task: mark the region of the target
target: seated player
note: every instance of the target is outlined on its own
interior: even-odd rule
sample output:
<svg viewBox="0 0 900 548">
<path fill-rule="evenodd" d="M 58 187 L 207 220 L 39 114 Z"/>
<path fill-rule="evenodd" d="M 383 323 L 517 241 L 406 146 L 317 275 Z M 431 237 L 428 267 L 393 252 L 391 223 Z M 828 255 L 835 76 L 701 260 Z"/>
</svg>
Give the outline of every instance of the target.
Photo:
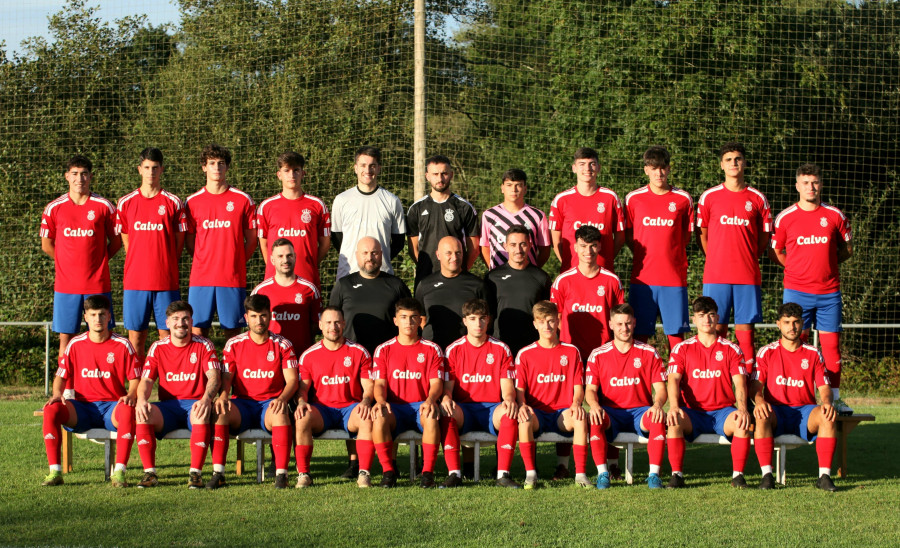
<svg viewBox="0 0 900 548">
<path fill-rule="evenodd" d="M 475 430 L 487 432 L 497 436 L 498 463 L 496 485 L 515 489 L 521 487 L 512 480 L 509 473 L 515 449 L 518 427 L 516 419 L 518 412 L 515 384 L 515 372 L 511 352 L 507 345 L 486 334 L 490 319 L 488 303 L 481 299 L 471 299 L 462 306 L 463 321 L 468 334 L 448 346 L 444 391 L 441 406 L 445 415 L 441 419 L 442 443 L 449 473 L 442 487 L 456 487 L 462 484 L 460 472 L 460 435 Z"/>
<path fill-rule="evenodd" d="M 222 388 L 215 404 L 216 418 L 212 448 L 214 473 L 206 485 L 206 489 L 217 489 L 226 485 L 224 471 L 230 433 L 238 434 L 248 429 L 261 427 L 272 434 L 272 448 L 276 468 L 275 489 L 287 488 L 287 470 L 291 447 L 289 404 L 298 387 L 297 357 L 289 340 L 268 330 L 271 320 L 271 306 L 269 298 L 264 295 L 250 295 L 244 300 L 245 318 L 249 331 L 233 337 L 226 342 L 223 352 Z"/>
<path fill-rule="evenodd" d="M 663 407 L 666 401 L 666 371 L 659 355 L 652 346 L 634 339 L 636 322 L 633 308 L 627 304 L 619 304 L 610 310 L 610 322 L 614 339 L 594 350 L 588 358 L 586 369 L 586 400 L 590 408 L 590 443 L 594 460 L 598 465 L 597 489 L 607 489 L 610 485 L 610 476 L 606 465 L 607 439 L 611 442 L 621 431 L 647 436 L 650 471 L 647 482 L 651 489 L 663 488 L 663 484 L 659 476 L 665 444 L 665 414 Z"/>
<path fill-rule="evenodd" d="M 53 383 L 52 396 L 43 407 L 43 434 L 50 472 L 42 482 L 43 486 L 62 485 L 63 481 L 61 464 L 61 426 L 73 432 L 84 432 L 93 428 L 104 428 L 117 431 L 117 444 L 114 470 L 111 476 L 112 487 L 127 487 L 125 472 L 134 439 L 135 427 L 135 405 L 141 366 L 135 361 L 135 351 L 127 339 L 109 331 L 110 301 L 105 295 L 92 295 L 84 300 L 84 320 L 88 327 L 88 332 L 73 337 L 67 347 Z M 68 384 L 75 396 L 67 398 L 64 394 Z"/>
<path fill-rule="evenodd" d="M 383 477 L 380 487 L 393 489 L 397 480 L 397 473 L 393 465 L 392 442 L 395 435 L 412 429 L 422 433 L 423 464 L 420 486 L 424 488 L 435 488 L 434 469 L 440 438 L 440 429 L 438 421 L 440 414 L 439 400 L 443 392 L 443 353 L 437 344 L 420 337 L 419 331 L 425 324 L 424 310 L 418 300 L 404 297 L 396 303 L 394 321 L 398 328 L 398 335 L 378 347 L 373 357 L 372 377 L 374 381 L 373 432 L 372 436 L 376 451 L 383 470 Z"/>
<path fill-rule="evenodd" d="M 673 472 L 668 488 L 684 488 L 683 465 L 686 438 L 691 442 L 703 433 L 713 433 L 730 438 L 733 464 L 732 486 L 743 489 L 747 486 L 743 473 L 750 445 L 751 417 L 747 407 L 747 373 L 740 347 L 717 335 L 717 303 L 710 297 L 702 296 L 695 299 L 692 304 L 693 317 L 698 333 L 675 347 L 670 354 L 668 372 L 668 394 L 669 410 L 667 415 L 669 460 Z"/>
<path fill-rule="evenodd" d="M 560 342 L 558 334 L 559 312 L 557 305 L 549 301 L 540 301 L 533 306 L 534 325 L 539 334 L 540 339 L 520 351 L 515 361 L 517 390 L 520 451 L 526 468 L 525 489 L 534 489 L 538 484 L 534 438 L 547 430 L 566 436 L 573 436 L 573 449 L 576 473 L 575 478 L 576 485 L 587 488 L 594 487 L 586 475 L 588 418 L 582 406 L 584 396 L 583 363 L 578 349 L 573 345 Z"/>
<path fill-rule="evenodd" d="M 362 488 L 371 487 L 370 470 L 374 452 L 372 437 L 371 411 L 373 402 L 373 384 L 369 377 L 371 366 L 371 357 L 362 346 L 344 337 L 345 320 L 341 308 L 334 306 L 327 306 L 322 313 L 318 324 L 324 338 L 306 350 L 299 359 L 300 383 L 297 406 L 294 417 L 296 422 L 296 464 L 299 475 L 296 488 L 304 488 L 314 485 L 310 472 L 310 461 L 313 448 L 313 436 L 330 429 L 343 429 L 356 438 L 360 464 L 357 485 Z"/>
<path fill-rule="evenodd" d="M 815 440 L 819 471 L 816 487 L 826 491 L 836 491 L 830 468 L 836 445 L 836 415 L 829 379 L 822 357 L 814 347 L 802 343 L 803 311 L 799 304 L 788 302 L 779 307 L 777 325 L 781 333 L 780 340 L 763 347 L 759 350 L 750 390 L 755 405 L 754 414 L 756 427 L 754 444 L 763 474 L 759 489 L 773 489 L 775 483 L 772 473 L 773 437 L 785 434 L 797 435 L 809 441 Z M 818 389 L 821 405 L 817 406 L 814 387 Z"/>
<path fill-rule="evenodd" d="M 190 446 L 191 454 L 188 486 L 192 489 L 204 488 L 201 473 L 207 454 L 211 431 L 211 419 L 214 400 L 218 394 L 221 380 L 220 365 L 213 343 L 204 337 L 193 334 L 192 307 L 185 301 L 175 300 L 166 308 L 166 325 L 169 335 L 153 344 L 148 352 L 137 394 L 136 419 L 136 435 L 138 450 L 144 469 L 144 476 L 138 487 L 144 488 L 157 486 L 158 479 L 155 463 L 156 441 L 175 429 L 186 428 L 191 430 Z M 151 404 L 149 400 L 155 380 L 159 379 L 158 402 Z"/>
</svg>

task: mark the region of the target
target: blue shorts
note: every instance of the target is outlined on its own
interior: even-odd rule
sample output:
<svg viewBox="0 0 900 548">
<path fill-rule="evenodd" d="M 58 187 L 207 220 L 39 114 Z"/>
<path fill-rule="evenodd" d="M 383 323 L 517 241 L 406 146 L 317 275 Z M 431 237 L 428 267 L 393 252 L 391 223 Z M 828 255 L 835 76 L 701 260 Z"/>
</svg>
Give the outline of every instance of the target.
<svg viewBox="0 0 900 548">
<path fill-rule="evenodd" d="M 761 290 L 760 285 L 732 284 L 703 284 L 703 295 L 712 297 L 717 304 L 720 324 L 728 324 L 733 308 L 734 314 L 734 324 L 754 324 L 762 321 Z"/>
<path fill-rule="evenodd" d="M 474 430 L 488 432 L 496 436 L 498 433 L 494 426 L 492 418 L 495 410 L 501 403 L 468 402 L 466 403 L 457 403 L 464 416 L 464 420 L 460 434 L 464 434 Z"/>
<path fill-rule="evenodd" d="M 673 335 L 691 331 L 688 312 L 688 296 L 686 287 L 674 287 L 639 284 L 635 283 L 630 286 L 629 301 L 635 312 L 636 321 L 635 334 L 642 335 L 653 335 L 657 331 L 655 326 L 657 315 L 661 316 L 665 335 Z"/>
<path fill-rule="evenodd" d="M 221 324 L 224 329 L 235 329 L 245 326 L 243 301 L 246 297 L 246 288 L 208 286 L 191 286 L 189 290 L 189 303 L 193 309 L 194 326 L 198 328 L 207 329 L 211 327 L 213 311 L 217 312 Z"/>
<path fill-rule="evenodd" d="M 614 408 L 603 406 L 604 410 L 610 418 L 610 426 L 606 431 L 607 439 L 611 441 L 620 433 L 624 432 L 637 434 L 648 433 L 650 431 L 643 430 L 641 426 L 641 421 L 643 416 L 650 407 L 646 406 L 634 408 L 624 409 Z"/>
<path fill-rule="evenodd" d="M 355 438 L 357 432 L 350 432 L 348 426 L 350 417 L 353 411 L 359 404 L 355 403 L 345 407 L 339 408 L 332 408 L 319 403 L 310 404 L 317 409 L 322 417 L 324 425 L 323 430 L 337 429 L 340 428 L 350 434 L 351 438 Z"/>
<path fill-rule="evenodd" d="M 80 294 L 73 294 L 54 292 L 52 329 L 54 332 L 68 334 L 75 334 L 80 332 L 84 313 L 83 303 L 85 299 L 98 293 Z M 112 330 L 115 326 L 115 321 L 114 312 L 111 308 L 109 327 Z M 101 294 L 106 296 L 112 304 L 111 292 Z"/>
<path fill-rule="evenodd" d="M 689 435 L 685 432 L 685 439 L 690 442 L 702 434 L 710 434 L 714 433 L 720 436 L 725 436 L 731 441 L 731 436 L 726 436 L 724 430 L 725 423 L 730 414 L 736 411 L 736 407 L 727 407 L 714 411 L 700 411 L 682 407 L 683 410 L 691 422 L 692 426 L 692 431 Z"/>
<path fill-rule="evenodd" d="M 808 431 L 809 415 L 818 406 L 814 405 L 795 406 L 771 405 L 777 420 L 777 424 L 774 433 L 775 437 L 787 434 L 791 434 L 796 435 L 808 441 L 813 441 L 818 436 Z"/>
<path fill-rule="evenodd" d="M 181 428 L 186 428 L 192 431 L 192 425 L 190 419 L 190 413 L 192 405 L 199 400 L 191 399 L 180 400 L 176 399 L 172 399 L 156 402 L 152 404 L 158 407 L 163 417 L 163 426 L 162 430 L 156 433 L 157 439 L 161 439 L 168 433 Z"/>
<path fill-rule="evenodd" d="M 117 430 L 112 421 L 112 416 L 118 401 L 108 401 L 86 402 L 70 399 L 69 398 L 68 402 L 72 404 L 76 412 L 78 420 L 74 427 L 63 427 L 69 431 L 81 433 L 94 428 L 104 428 L 110 431 Z"/>
<path fill-rule="evenodd" d="M 423 402 L 415 402 L 411 403 L 390 403 L 391 410 L 396 419 L 396 423 L 391 435 L 395 436 L 403 432 L 413 430 L 422 433 L 423 429 L 419 412 L 420 407 Z"/>
<path fill-rule="evenodd" d="M 232 434 L 238 434 L 241 432 L 258 427 L 270 433 L 270 430 L 265 427 L 265 415 L 270 403 L 274 398 L 261 401 L 257 401 L 243 398 L 231 398 L 232 405 L 236 406 L 241 416 L 241 423 L 237 430 L 232 430 Z"/>
<path fill-rule="evenodd" d="M 558 422 L 559 418 L 568 408 L 561 409 L 551 412 L 546 412 L 533 408 L 534 414 L 538 418 L 539 426 L 539 430 L 535 432 L 534 437 L 538 437 L 545 432 L 550 432 L 559 434 L 565 437 L 572 437 L 575 431 L 567 431 L 560 427 Z"/>
<path fill-rule="evenodd" d="M 842 332 L 842 295 L 840 291 L 827 294 L 815 294 L 785 289 L 783 295 L 783 303 L 793 302 L 801 306 L 803 310 L 803 317 L 804 329 L 808 329 L 814 325 L 817 330 L 828 332 Z"/>
<path fill-rule="evenodd" d="M 159 330 L 167 330 L 166 323 L 166 309 L 170 303 L 181 299 L 179 290 L 163 291 L 123 290 L 123 316 L 125 328 L 131 331 L 143 331 L 148 329 L 151 311 L 153 312 L 155 321 Z"/>
</svg>

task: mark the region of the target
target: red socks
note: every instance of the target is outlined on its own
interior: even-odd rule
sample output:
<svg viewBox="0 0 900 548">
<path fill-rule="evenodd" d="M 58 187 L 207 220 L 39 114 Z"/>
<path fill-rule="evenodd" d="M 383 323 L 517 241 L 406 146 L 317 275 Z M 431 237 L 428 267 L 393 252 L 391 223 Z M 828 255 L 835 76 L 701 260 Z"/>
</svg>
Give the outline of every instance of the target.
<svg viewBox="0 0 900 548">
<path fill-rule="evenodd" d="M 536 459 L 535 450 L 536 442 L 520 442 L 519 445 L 520 449 L 520 453 L 522 457 L 526 472 L 536 470 Z"/>
<path fill-rule="evenodd" d="M 511 467 L 517 439 L 518 431 L 518 422 L 503 414 L 500 421 L 500 426 L 497 443 L 498 467 L 498 471 L 509 471 Z"/>
<path fill-rule="evenodd" d="M 686 443 L 684 438 L 679 438 L 669 437 L 667 441 L 669 460 L 672 472 L 682 472 L 685 452 Z"/>
<path fill-rule="evenodd" d="M 772 466 L 774 447 L 774 440 L 771 436 L 766 438 L 758 438 L 754 440 L 754 447 L 760 466 Z"/>
<path fill-rule="evenodd" d="M 273 458 L 276 470 L 287 470 L 292 446 L 292 438 L 289 425 L 272 426 L 272 442 Z M 307 455 L 307 471 L 308 469 L 309 458 Z M 310 455 L 311 453 L 311 445 L 310 447 Z"/>
<path fill-rule="evenodd" d="M 745 438 L 734 436 L 731 445 L 731 451 L 733 463 L 733 471 L 736 472 L 743 473 L 750 448 L 751 440 L 749 437 Z"/>
<path fill-rule="evenodd" d="M 744 359 L 748 370 L 752 369 L 755 361 L 754 340 L 754 330 L 739 330 L 735 329 L 735 335 L 737 339 L 739 347 L 744 355 Z"/>
<path fill-rule="evenodd" d="M 359 469 L 362 470 L 369 471 L 372 465 L 375 448 L 372 440 L 364 440 L 356 439 L 356 448 L 358 456 L 358 461 Z"/>
<path fill-rule="evenodd" d="M 830 383 L 832 388 L 840 388 L 841 374 L 840 334 L 840 333 L 823 332 L 819 331 L 819 338 L 822 354 L 828 374 Z"/>
<path fill-rule="evenodd" d="M 215 423 L 212 447 L 212 459 L 213 465 L 218 465 L 225 466 L 226 458 L 230 441 L 229 432 L 229 425 L 225 424 L 224 425 L 216 424 Z"/>
<path fill-rule="evenodd" d="M 587 446 L 574 444 L 572 447 L 573 448 L 573 452 L 576 474 L 582 474 L 586 473 L 587 459 Z"/>
<path fill-rule="evenodd" d="M 137 424 L 135 430 L 139 454 L 144 470 L 155 468 L 156 438 L 154 426 L 150 424 Z"/>
<path fill-rule="evenodd" d="M 120 403 L 116 407 L 113 414 L 118 424 L 117 429 L 117 444 L 115 464 L 127 465 L 135 437 L 135 411 L 134 407 Z"/>
<path fill-rule="evenodd" d="M 818 437 L 815 442 L 817 457 L 818 455 L 818 468 L 831 468 L 831 465 L 836 447 L 837 438 L 828 438 Z"/>
<path fill-rule="evenodd" d="M 685 337 L 683 333 L 675 335 L 667 335 L 667 338 L 670 351 L 676 346 L 685 340 Z"/>
<path fill-rule="evenodd" d="M 460 463 L 460 438 L 458 430 L 458 426 L 455 417 L 442 417 L 440 420 L 440 425 L 442 436 L 442 441 L 444 456 L 448 471 L 461 470 Z"/>
<path fill-rule="evenodd" d="M 607 464 L 608 446 L 603 427 L 599 425 L 590 424 L 589 437 L 589 441 L 592 455 L 595 465 L 599 466 Z"/>
<path fill-rule="evenodd" d="M 394 468 L 392 460 L 392 450 L 393 442 L 391 441 L 380 443 L 375 443 L 374 446 L 380 462 L 383 472 L 394 471 Z M 362 461 L 359 465 L 362 466 Z"/>
<path fill-rule="evenodd" d="M 295 448 L 296 464 L 298 473 L 309 473 L 310 467 L 311 456 L 313 449 L 313 445 L 302 445 L 298 444 Z"/>
<path fill-rule="evenodd" d="M 431 444 L 422 442 L 423 456 L 423 465 L 422 472 L 434 472 L 435 464 L 439 450 L 439 446 L 436 444 Z"/>
<path fill-rule="evenodd" d="M 201 471 L 206 460 L 209 444 L 210 424 L 196 424 L 192 425 L 192 429 L 190 441 L 191 448 L 190 467 Z"/>
<path fill-rule="evenodd" d="M 61 439 L 62 433 L 61 425 L 69 421 L 70 415 L 66 406 L 61 402 L 56 402 L 43 408 L 43 425 L 42 429 L 49 466 L 60 466 L 61 454 Z"/>
<path fill-rule="evenodd" d="M 661 466 L 663 458 L 665 441 L 666 439 L 665 425 L 661 423 L 650 422 L 649 427 L 648 456 L 650 465 Z"/>
</svg>

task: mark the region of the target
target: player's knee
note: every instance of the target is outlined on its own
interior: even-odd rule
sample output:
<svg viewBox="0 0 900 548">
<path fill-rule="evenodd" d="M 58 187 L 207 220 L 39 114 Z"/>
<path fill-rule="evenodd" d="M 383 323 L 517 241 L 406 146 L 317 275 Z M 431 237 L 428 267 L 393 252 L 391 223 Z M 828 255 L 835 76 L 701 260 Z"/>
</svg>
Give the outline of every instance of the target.
<svg viewBox="0 0 900 548">
<path fill-rule="evenodd" d="M 65 404 L 61 402 L 55 402 L 43 408 L 43 423 L 50 425 L 60 425 L 65 423 L 68 418 L 69 414 L 68 410 Z"/>
</svg>

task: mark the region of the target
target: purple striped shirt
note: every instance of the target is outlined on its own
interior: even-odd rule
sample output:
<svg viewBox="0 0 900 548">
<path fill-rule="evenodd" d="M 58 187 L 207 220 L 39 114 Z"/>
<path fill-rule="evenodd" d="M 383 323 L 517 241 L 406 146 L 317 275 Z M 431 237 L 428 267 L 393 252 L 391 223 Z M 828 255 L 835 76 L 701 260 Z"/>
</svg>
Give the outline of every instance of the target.
<svg viewBox="0 0 900 548">
<path fill-rule="evenodd" d="M 490 248 L 490 269 L 496 268 L 508 262 L 508 254 L 504 248 L 507 230 L 514 225 L 522 225 L 529 230 L 531 247 L 529 254 L 529 259 L 532 264 L 536 264 L 537 248 L 550 246 L 551 242 L 547 218 L 543 211 L 526 204 L 516 213 L 509 212 L 502 203 L 483 212 L 482 219 L 480 246 Z"/>
</svg>

